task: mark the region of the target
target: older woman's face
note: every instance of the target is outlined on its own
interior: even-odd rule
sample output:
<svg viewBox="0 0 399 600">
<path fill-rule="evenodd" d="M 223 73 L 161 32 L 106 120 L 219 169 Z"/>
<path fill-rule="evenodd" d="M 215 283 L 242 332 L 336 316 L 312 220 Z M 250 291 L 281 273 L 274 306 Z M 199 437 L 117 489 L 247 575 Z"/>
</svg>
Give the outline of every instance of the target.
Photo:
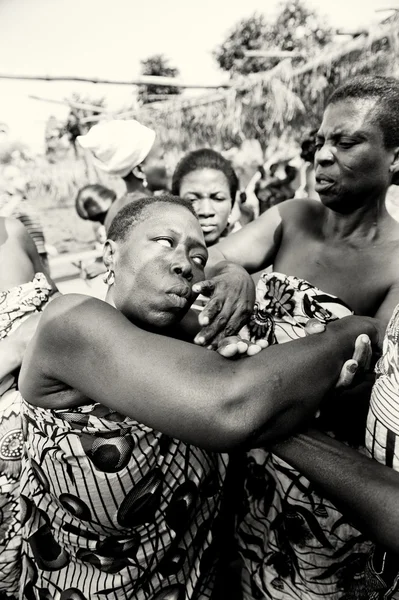
<svg viewBox="0 0 399 600">
<path fill-rule="evenodd" d="M 196 296 L 192 291 L 192 285 L 204 279 L 204 268 L 208 257 L 201 229 L 197 220 L 185 207 L 159 202 L 149 207 L 146 211 L 144 220 L 133 227 L 127 239 L 118 246 L 118 255 L 114 266 L 115 280 L 112 293 L 115 306 L 136 324 L 156 329 L 170 326 L 180 321 L 190 307 Z"/>
<path fill-rule="evenodd" d="M 206 168 L 193 171 L 184 176 L 180 185 L 179 196 L 191 201 L 194 209 L 199 219 L 207 247 L 210 246 L 218 241 L 222 233 L 226 229 L 233 202 L 230 192 L 228 180 L 223 172 L 215 169 Z"/>
<path fill-rule="evenodd" d="M 394 151 L 385 148 L 382 130 L 374 117 L 375 100 L 346 100 L 329 105 L 325 111 L 322 123 L 317 135 L 316 144 L 315 166 L 316 188 L 322 202 L 330 208 L 339 212 L 349 212 L 354 208 L 364 205 L 370 199 L 377 199 L 381 194 L 385 194 L 391 182 L 390 166 L 394 156 Z"/>
</svg>

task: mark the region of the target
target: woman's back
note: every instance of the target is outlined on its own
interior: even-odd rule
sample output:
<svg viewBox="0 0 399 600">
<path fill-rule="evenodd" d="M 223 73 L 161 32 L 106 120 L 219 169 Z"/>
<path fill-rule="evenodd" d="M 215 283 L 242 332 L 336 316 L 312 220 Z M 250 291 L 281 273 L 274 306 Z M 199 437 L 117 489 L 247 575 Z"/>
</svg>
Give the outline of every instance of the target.
<svg viewBox="0 0 399 600">
<path fill-rule="evenodd" d="M 226 464 L 223 456 L 201 450 L 170 438 L 99 404 L 91 404 L 71 410 L 46 410 L 23 402 L 23 424 L 26 453 L 23 462 L 21 492 L 23 512 L 23 573 L 20 597 L 25 597 L 29 589 L 48 591 L 53 599 L 92 598 L 103 592 L 109 598 L 165 598 L 166 589 L 172 599 L 209 598 L 214 574 L 210 566 L 215 564 L 216 544 L 212 538 L 220 503 Z"/>
</svg>

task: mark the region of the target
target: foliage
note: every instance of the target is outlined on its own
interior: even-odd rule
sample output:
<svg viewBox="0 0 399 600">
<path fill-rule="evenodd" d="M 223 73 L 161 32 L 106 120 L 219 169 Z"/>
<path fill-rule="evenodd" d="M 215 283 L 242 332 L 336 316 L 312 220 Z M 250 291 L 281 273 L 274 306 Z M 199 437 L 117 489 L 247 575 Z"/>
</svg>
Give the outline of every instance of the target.
<svg viewBox="0 0 399 600">
<path fill-rule="evenodd" d="M 245 50 L 272 50 L 299 52 L 303 53 L 304 57 L 295 59 L 295 64 L 299 64 L 317 53 L 322 48 L 331 41 L 332 30 L 317 13 L 306 7 L 302 0 L 289 0 L 280 5 L 280 11 L 274 21 L 268 22 L 264 16 L 255 14 L 249 18 L 240 21 L 214 54 L 220 68 L 233 74 L 237 73 L 246 74 L 260 72 L 272 68 L 279 62 L 280 58 L 245 58 Z"/>
<path fill-rule="evenodd" d="M 156 54 L 141 61 L 141 74 L 149 76 L 159 76 L 175 78 L 179 76 L 179 71 L 177 68 L 169 66 L 169 61 L 163 54 Z M 178 87 L 170 86 L 144 85 L 139 87 L 138 94 L 139 101 L 143 104 L 154 102 L 167 96 L 176 95 L 180 94 L 181 90 Z"/>
</svg>

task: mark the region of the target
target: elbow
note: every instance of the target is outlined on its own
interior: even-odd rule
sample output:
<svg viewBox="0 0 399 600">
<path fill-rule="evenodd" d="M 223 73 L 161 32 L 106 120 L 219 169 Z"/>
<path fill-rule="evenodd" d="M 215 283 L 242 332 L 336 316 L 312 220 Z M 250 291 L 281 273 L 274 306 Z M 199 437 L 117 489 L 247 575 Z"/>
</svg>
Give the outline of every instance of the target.
<svg viewBox="0 0 399 600">
<path fill-rule="evenodd" d="M 270 413 L 267 408 L 267 398 L 257 399 L 248 394 L 244 395 L 239 392 L 231 393 L 231 381 L 230 384 L 230 393 L 218 405 L 215 412 L 212 417 L 212 450 L 222 452 L 227 452 L 241 448 L 247 448 L 251 446 L 251 442 L 267 429 L 268 425 L 272 424 L 274 415 Z"/>
</svg>

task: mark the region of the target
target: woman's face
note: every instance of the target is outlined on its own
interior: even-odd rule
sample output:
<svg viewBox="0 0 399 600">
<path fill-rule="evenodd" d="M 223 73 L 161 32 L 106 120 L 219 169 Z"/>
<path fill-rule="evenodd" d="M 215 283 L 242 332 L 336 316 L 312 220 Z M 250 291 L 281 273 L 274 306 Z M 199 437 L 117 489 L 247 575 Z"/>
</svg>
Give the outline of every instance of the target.
<svg viewBox="0 0 399 600">
<path fill-rule="evenodd" d="M 133 226 L 127 238 L 121 243 L 114 243 L 115 251 L 112 257 L 115 281 L 111 288 L 111 298 L 115 306 L 134 323 L 145 328 L 156 329 L 168 327 L 180 321 L 186 313 L 196 297 L 192 290 L 194 284 L 204 279 L 204 269 L 208 256 L 200 226 L 196 218 L 184 207 L 165 202 L 160 202 L 145 208 L 144 220 Z"/>
<path fill-rule="evenodd" d="M 169 179 L 165 164 L 164 151 L 160 143 L 156 139 L 149 153 L 141 165 L 141 168 L 146 177 L 148 189 L 152 191 L 167 190 L 169 187 Z"/>
<path fill-rule="evenodd" d="M 233 202 L 231 195 L 228 181 L 224 173 L 216 169 L 206 168 L 193 171 L 184 176 L 180 185 L 179 196 L 191 201 L 194 209 L 199 219 L 207 247 L 210 246 L 218 241 L 221 235 L 227 226 Z"/>
</svg>

